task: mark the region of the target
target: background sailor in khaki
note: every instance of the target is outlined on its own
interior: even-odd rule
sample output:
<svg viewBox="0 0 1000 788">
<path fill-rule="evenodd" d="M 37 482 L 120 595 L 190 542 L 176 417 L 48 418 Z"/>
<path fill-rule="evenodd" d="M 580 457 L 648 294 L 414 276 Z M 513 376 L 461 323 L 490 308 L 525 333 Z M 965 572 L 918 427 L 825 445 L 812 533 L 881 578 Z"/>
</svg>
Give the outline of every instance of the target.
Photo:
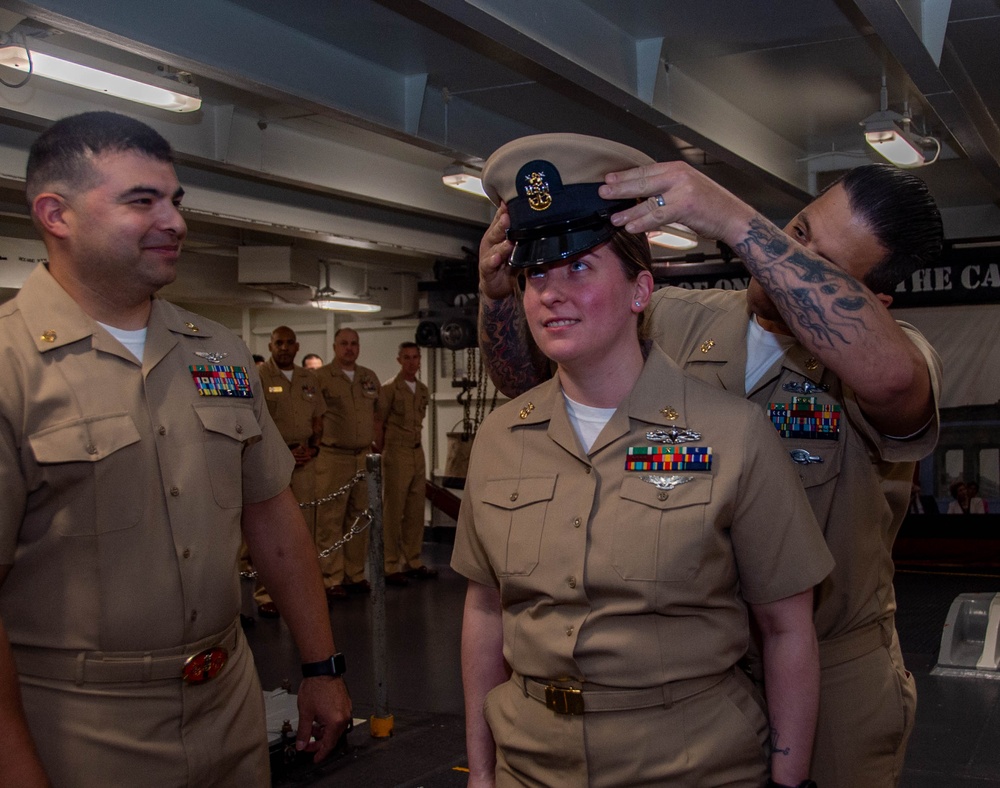
<svg viewBox="0 0 1000 788">
<path fill-rule="evenodd" d="M 394 585 L 407 585 L 407 578 L 427 579 L 437 576 L 437 571 L 426 566 L 421 560 L 426 490 L 426 473 L 425 456 L 421 443 L 423 422 L 429 401 L 429 388 L 417 378 L 421 360 L 420 349 L 414 341 L 400 344 L 397 360 L 402 368 L 397 375 L 384 383 L 380 403 L 380 417 L 384 424 L 385 434 L 383 457 L 384 489 L 384 569 L 387 583 Z"/>
<path fill-rule="evenodd" d="M 315 377 L 311 371 L 294 364 L 299 347 L 294 331 L 285 325 L 272 330 L 269 346 L 270 358 L 263 364 L 258 366 L 268 410 L 278 430 L 289 449 L 295 462 L 290 485 L 296 499 L 300 504 L 316 501 L 317 495 L 315 459 L 319 452 L 319 438 L 322 432 L 322 415 L 325 409 Z M 278 610 L 263 585 L 258 582 L 254 594 L 259 614 L 264 617 L 277 617 Z M 316 507 L 306 507 L 302 511 L 307 527 L 315 540 Z"/>
<path fill-rule="evenodd" d="M 343 328 L 335 333 L 333 362 L 315 371 L 320 393 L 324 401 L 323 429 L 317 466 L 317 483 L 320 493 L 325 496 L 347 485 L 356 474 L 366 472 L 366 455 L 382 447 L 382 425 L 376 414 L 382 387 L 374 371 L 357 364 L 360 348 L 359 336 L 353 329 Z M 350 592 L 366 593 L 370 587 L 364 576 L 368 537 L 367 529 L 320 561 L 329 600 L 343 599 Z M 367 483 L 363 478 L 346 493 L 320 507 L 317 516 L 317 545 L 322 551 L 341 539 L 368 507 Z"/>
<path fill-rule="evenodd" d="M 688 166 L 673 161 L 608 174 L 601 191 L 606 198 L 647 197 L 612 220 L 638 233 L 676 220 L 731 246 L 753 275 L 745 292 L 693 291 L 667 287 L 654 294 L 649 315 L 652 338 L 691 375 L 754 401 L 780 423 L 780 407 L 799 397 L 840 414 L 837 428 L 825 434 L 788 434 L 781 439 L 796 466 L 837 566 L 817 591 L 815 619 L 821 654 L 821 698 L 812 774 L 820 786 L 897 786 L 916 709 L 915 684 L 903 664 L 895 631 L 891 547 L 908 505 L 914 462 L 932 451 L 937 439 L 941 361 L 915 328 L 895 321 L 887 309 L 894 286 L 917 269 L 935 264 L 943 244 L 941 217 L 924 183 L 911 173 L 885 165 L 865 165 L 847 173 L 808 205 L 781 231 L 740 200 Z M 484 239 L 481 257 L 482 344 L 494 379 L 509 396 L 523 389 L 537 373 L 518 325 L 510 280 L 500 267 L 511 249 L 503 234 L 509 220 L 502 209 Z"/>
<path fill-rule="evenodd" d="M 16 297 L 0 309 L 0 479 L 6 502 L 0 512 L 0 723 L 6 749 L 0 761 L 0 785 L 30 788 L 52 784 L 63 788 L 119 786 L 269 786 L 263 699 L 248 646 L 236 621 L 240 598 L 236 567 L 242 531 L 275 598 L 290 609 L 287 621 L 304 661 L 324 660 L 334 648 L 311 541 L 287 484 L 293 462 L 268 414 L 247 346 L 228 330 L 154 297 L 160 287 L 173 281 L 186 226 L 178 210 L 182 195 L 168 142 L 146 125 L 125 116 L 100 112 L 63 118 L 38 137 L 28 158 L 27 195 L 50 260 L 33 271 Z M 341 679 L 313 678 L 300 685 L 298 745 L 326 755 L 350 720 L 351 703 Z M 215 678 L 191 684 L 182 676 L 206 659 Z"/>
</svg>

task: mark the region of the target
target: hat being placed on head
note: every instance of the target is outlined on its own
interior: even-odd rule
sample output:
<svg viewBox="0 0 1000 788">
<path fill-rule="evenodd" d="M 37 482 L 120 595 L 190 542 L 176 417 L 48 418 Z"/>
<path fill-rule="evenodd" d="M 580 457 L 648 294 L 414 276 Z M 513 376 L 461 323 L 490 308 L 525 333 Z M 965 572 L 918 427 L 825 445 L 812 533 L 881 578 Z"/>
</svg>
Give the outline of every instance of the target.
<svg viewBox="0 0 1000 788">
<path fill-rule="evenodd" d="M 509 265 L 524 267 L 552 262 L 582 253 L 610 239 L 616 229 L 609 221 L 612 214 L 636 204 L 634 199 L 611 201 L 602 199 L 597 192 L 607 173 L 652 164 L 654 160 L 636 149 L 606 139 L 569 133 L 549 133 L 520 138 L 501 147 L 490 156 L 483 168 L 482 179 L 485 191 L 494 204 L 507 203 L 511 223 L 506 237 L 515 244 Z"/>
</svg>

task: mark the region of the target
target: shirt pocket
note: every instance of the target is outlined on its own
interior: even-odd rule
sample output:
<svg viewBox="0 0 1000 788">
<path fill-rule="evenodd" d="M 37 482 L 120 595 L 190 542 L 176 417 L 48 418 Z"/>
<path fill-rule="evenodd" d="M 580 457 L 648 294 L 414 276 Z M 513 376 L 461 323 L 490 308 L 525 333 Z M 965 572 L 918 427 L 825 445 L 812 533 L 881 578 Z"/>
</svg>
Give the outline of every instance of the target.
<svg viewBox="0 0 1000 788">
<path fill-rule="evenodd" d="M 622 482 L 614 533 L 613 566 L 624 580 L 677 581 L 692 579 L 697 572 L 703 559 L 706 512 L 711 499 L 712 477 L 707 474 L 669 490 L 662 490 L 636 476 L 626 476 Z"/>
<path fill-rule="evenodd" d="M 208 475 L 216 503 L 223 508 L 235 508 L 242 506 L 242 453 L 244 446 L 261 440 L 262 434 L 252 407 L 239 405 L 194 405 L 195 410 L 205 431 L 203 444 Z"/>
<path fill-rule="evenodd" d="M 494 563 L 498 576 L 530 575 L 538 563 L 546 513 L 554 494 L 556 476 L 519 478 L 489 480 L 485 484 L 481 499 L 485 509 L 486 519 L 479 533 L 489 533 L 492 539 L 497 539 L 500 551 Z"/>
<path fill-rule="evenodd" d="M 781 438 L 782 448 L 786 450 L 806 490 L 822 485 L 839 477 L 843 455 L 843 444 L 848 439 L 843 429 L 836 440 L 824 440 Z"/>
<path fill-rule="evenodd" d="M 42 483 L 60 496 L 68 496 L 65 504 L 73 513 L 66 517 L 53 518 L 56 530 L 64 536 L 90 536 L 134 527 L 140 520 L 143 510 L 143 498 L 146 487 L 146 466 L 139 445 L 141 436 L 128 412 L 84 418 L 45 429 L 29 436 L 28 441 L 37 464 Z"/>
</svg>

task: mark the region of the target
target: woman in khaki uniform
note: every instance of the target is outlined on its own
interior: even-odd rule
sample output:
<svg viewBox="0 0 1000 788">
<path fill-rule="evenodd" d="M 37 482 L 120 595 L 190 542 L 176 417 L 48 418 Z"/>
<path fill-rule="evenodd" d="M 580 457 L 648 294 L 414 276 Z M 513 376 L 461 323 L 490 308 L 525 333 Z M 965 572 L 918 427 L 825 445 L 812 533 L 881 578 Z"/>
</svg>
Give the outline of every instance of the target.
<svg viewBox="0 0 1000 788">
<path fill-rule="evenodd" d="M 807 780 L 817 703 L 818 659 L 812 622 L 812 588 L 833 566 L 804 495 L 767 420 L 750 405 L 687 378 L 655 347 L 645 357 L 636 330 L 653 289 L 648 246 L 643 238 L 615 230 L 606 219 L 616 207 L 597 198 L 596 189 L 608 167 L 643 164 L 643 154 L 605 141 L 571 135 L 542 135 L 512 143 L 495 153 L 484 170 L 484 181 L 495 202 L 506 201 L 511 215 L 512 265 L 526 269 L 524 305 L 528 325 L 541 350 L 559 365 L 556 377 L 490 415 L 476 437 L 452 565 L 469 579 L 462 647 L 471 784 L 615 785 L 658 784 L 763 786 L 771 773 L 776 784 L 797 785 Z M 767 678 L 769 719 L 735 665 L 751 640 L 747 612 L 752 612 L 761 633 Z"/>
</svg>

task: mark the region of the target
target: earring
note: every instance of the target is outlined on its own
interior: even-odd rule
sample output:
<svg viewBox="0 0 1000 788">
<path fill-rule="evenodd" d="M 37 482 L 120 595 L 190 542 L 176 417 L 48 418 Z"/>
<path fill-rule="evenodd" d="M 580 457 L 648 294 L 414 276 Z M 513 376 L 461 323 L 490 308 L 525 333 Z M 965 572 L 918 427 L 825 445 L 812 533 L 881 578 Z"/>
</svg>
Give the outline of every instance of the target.
<svg viewBox="0 0 1000 788">
<path fill-rule="evenodd" d="M 641 305 L 639 301 L 635 301 L 635 306 L 640 307 L 638 306 L 642 306 Z"/>
</svg>

